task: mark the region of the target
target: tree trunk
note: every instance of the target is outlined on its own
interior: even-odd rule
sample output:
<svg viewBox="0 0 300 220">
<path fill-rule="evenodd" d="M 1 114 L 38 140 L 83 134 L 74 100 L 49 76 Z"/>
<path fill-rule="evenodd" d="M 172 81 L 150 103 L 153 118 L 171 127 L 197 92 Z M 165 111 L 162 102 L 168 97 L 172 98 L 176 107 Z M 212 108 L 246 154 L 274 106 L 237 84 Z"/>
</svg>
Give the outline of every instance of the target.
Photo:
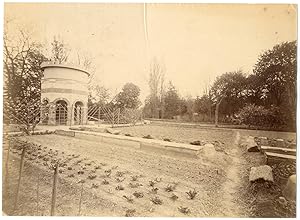
<svg viewBox="0 0 300 220">
<path fill-rule="evenodd" d="M 218 127 L 218 121 L 219 107 L 221 103 L 224 98 L 222 97 L 218 103 L 216 104 L 215 115 L 215 127 Z"/>
</svg>

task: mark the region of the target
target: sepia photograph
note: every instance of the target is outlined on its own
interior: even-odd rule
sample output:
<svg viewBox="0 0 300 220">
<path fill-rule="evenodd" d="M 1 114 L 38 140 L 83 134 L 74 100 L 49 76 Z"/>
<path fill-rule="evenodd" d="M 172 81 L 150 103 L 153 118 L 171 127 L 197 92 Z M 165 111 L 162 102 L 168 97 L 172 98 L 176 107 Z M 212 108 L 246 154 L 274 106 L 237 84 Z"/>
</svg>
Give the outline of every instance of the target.
<svg viewBox="0 0 300 220">
<path fill-rule="evenodd" d="M 169 3 L 37 2 L 3 2 L 3 74 L 2 193 L 2 216 L 136 217 L 251 218 L 296 218 L 296 166 L 297 66 L 298 4 L 252 3 Z"/>
</svg>

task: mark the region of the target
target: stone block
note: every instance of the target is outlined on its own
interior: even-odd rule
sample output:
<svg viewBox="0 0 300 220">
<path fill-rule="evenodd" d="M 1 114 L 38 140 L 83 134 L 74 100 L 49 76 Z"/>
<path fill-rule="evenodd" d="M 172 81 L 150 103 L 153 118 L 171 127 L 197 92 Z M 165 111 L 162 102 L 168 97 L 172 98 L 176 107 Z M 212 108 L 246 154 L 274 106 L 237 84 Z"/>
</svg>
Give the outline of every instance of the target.
<svg viewBox="0 0 300 220">
<path fill-rule="evenodd" d="M 105 128 L 105 132 L 116 135 L 120 134 L 120 130 L 116 130 L 111 128 Z"/>
<path fill-rule="evenodd" d="M 254 139 L 254 137 L 250 136 L 249 135 L 246 141 L 246 145 L 248 153 L 249 152 L 259 152 L 259 149 L 257 144 Z"/>
<path fill-rule="evenodd" d="M 296 199 L 296 189 L 297 185 L 296 180 L 296 175 L 291 175 L 288 179 L 288 181 L 283 191 L 283 195 L 289 200 L 291 200 L 295 201 Z"/>
<path fill-rule="evenodd" d="M 254 182 L 258 180 L 262 180 L 272 182 L 274 181 L 273 176 L 272 169 L 271 167 L 267 165 L 262 165 L 264 166 L 252 167 L 251 168 L 249 177 L 249 181 L 252 182 Z"/>
</svg>

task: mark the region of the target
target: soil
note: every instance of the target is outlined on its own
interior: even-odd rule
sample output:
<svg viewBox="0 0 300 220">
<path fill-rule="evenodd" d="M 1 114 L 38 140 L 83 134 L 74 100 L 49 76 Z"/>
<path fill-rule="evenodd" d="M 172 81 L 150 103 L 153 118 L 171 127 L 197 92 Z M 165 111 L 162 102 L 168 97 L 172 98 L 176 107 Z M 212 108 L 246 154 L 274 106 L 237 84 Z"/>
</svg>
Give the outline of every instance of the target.
<svg viewBox="0 0 300 220">
<path fill-rule="evenodd" d="M 244 148 L 240 143 L 245 133 L 232 130 L 219 130 L 189 129 L 185 128 L 177 129 L 161 129 L 161 133 L 151 126 L 134 127 L 121 129 L 122 133 L 129 133 L 129 128 L 132 135 L 137 136 L 134 130 L 141 136 L 150 134 L 155 137 L 166 138 L 180 142 L 192 141 L 196 138 L 210 142 L 219 142 L 215 145 L 218 150 L 213 158 L 188 159 L 181 157 L 162 155 L 156 152 L 143 151 L 126 147 L 122 147 L 69 137 L 54 135 L 46 135 L 18 137 L 19 140 L 24 140 L 40 145 L 42 158 L 33 160 L 27 155 L 22 176 L 22 180 L 17 211 L 13 209 L 14 205 L 20 160 L 20 151 L 13 149 L 10 154 L 8 188 L 3 183 L 3 210 L 9 215 L 50 215 L 51 195 L 53 179 L 53 171 L 46 167 L 44 159 L 49 153 L 57 150 L 58 158 L 71 158 L 65 167 L 60 167 L 55 215 L 64 216 L 73 216 L 77 215 L 86 216 L 157 216 L 226 217 L 244 217 L 263 216 L 261 212 L 257 212 L 254 196 L 248 182 L 248 176 L 251 166 L 263 163 L 263 156 L 259 154 L 249 156 Z M 8 151 L 4 149 L 3 154 L 3 175 L 5 178 L 5 159 Z M 195 190 L 197 194 L 194 199 L 189 199 L 187 192 Z M 79 181 L 84 179 L 81 207 L 79 212 L 80 197 L 82 185 Z M 165 191 L 168 185 L 175 186 L 174 191 L 170 192 Z M 136 192 L 142 193 L 143 197 L 138 199 L 132 195 Z M 173 193 L 179 198 L 175 201 L 171 199 Z M 148 130 L 144 132 L 135 128 L 147 128 Z M 109 184 L 103 185 L 104 180 L 108 180 Z M 149 181 L 154 182 L 154 187 L 149 185 Z M 85 172 L 82 174 L 78 174 L 79 169 Z M 153 200 L 157 202 L 163 204 L 154 204 Z M 37 186 L 39 194 L 37 199 Z M 107 176 L 110 169 L 111 175 Z M 179 212 L 189 210 L 185 213 Z"/>
</svg>

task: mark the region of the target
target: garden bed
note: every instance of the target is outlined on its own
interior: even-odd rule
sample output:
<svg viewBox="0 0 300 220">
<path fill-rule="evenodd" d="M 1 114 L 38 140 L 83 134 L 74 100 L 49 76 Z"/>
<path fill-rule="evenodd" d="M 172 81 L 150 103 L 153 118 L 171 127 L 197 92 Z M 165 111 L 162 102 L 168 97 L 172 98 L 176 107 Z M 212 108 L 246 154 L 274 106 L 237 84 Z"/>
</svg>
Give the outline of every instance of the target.
<svg viewBox="0 0 300 220">
<path fill-rule="evenodd" d="M 222 215 L 222 209 L 214 205 L 217 198 L 216 192 L 225 176 L 223 168 L 226 164 L 226 160 L 221 164 L 216 164 L 207 160 L 204 164 L 198 160 L 186 160 L 158 155 L 132 149 L 111 146 L 104 144 L 100 145 L 96 142 L 55 135 L 44 135 L 41 136 L 18 137 L 19 140 L 26 140 L 41 146 L 40 155 L 45 155 L 40 158 L 31 160 L 32 152 L 26 156 L 20 199 L 20 206 L 15 215 L 35 215 L 36 205 L 36 190 L 37 176 L 40 176 L 40 190 L 41 194 L 39 202 L 40 210 L 38 215 L 49 215 L 52 183 L 51 175 L 52 171 L 47 168 L 44 158 L 50 159 L 50 148 L 59 158 L 66 157 L 71 159 L 64 167 L 60 168 L 58 189 L 57 208 L 56 215 L 77 215 L 81 184 L 77 183 L 81 178 L 86 181 L 84 185 L 85 191 L 81 215 L 102 216 L 124 216 L 131 210 L 133 216 L 217 216 Z M 10 181 L 11 185 L 9 196 L 4 199 L 4 211 L 9 215 L 13 214 L 12 209 L 13 201 L 17 178 L 17 172 L 19 163 L 20 151 L 14 150 L 10 162 Z M 195 190 L 197 194 L 195 198 L 189 199 L 187 192 Z M 143 194 L 142 199 L 134 196 L 134 192 Z M 78 174 L 78 170 L 83 170 L 84 174 Z M 97 176 L 89 178 L 91 174 Z M 153 188 L 150 182 L 154 182 Z"/>
</svg>

